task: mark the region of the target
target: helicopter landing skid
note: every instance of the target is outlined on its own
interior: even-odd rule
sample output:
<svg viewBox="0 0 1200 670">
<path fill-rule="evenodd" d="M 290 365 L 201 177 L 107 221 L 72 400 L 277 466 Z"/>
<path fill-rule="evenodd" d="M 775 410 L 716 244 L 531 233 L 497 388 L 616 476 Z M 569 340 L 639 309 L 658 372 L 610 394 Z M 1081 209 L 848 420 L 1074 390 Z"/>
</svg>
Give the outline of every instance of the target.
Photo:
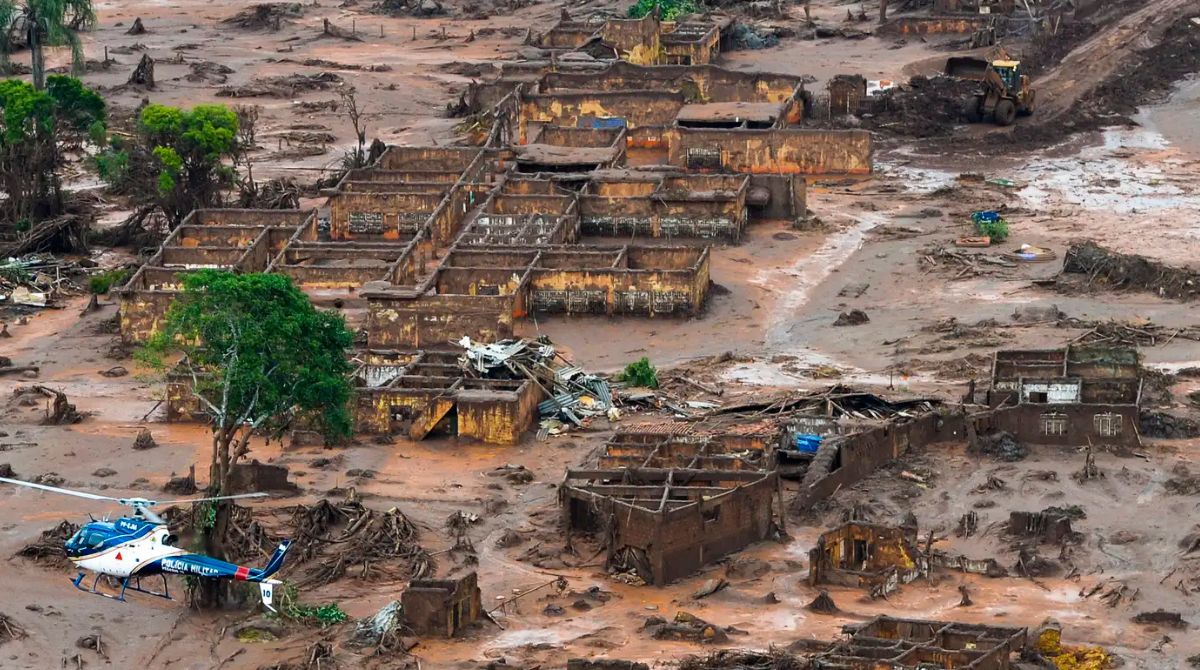
<svg viewBox="0 0 1200 670">
<path fill-rule="evenodd" d="M 127 590 L 172 600 L 165 575 L 161 575 L 164 586 L 162 593 L 142 588 L 139 577 L 133 577 L 132 586 L 130 577 L 120 578 L 121 590 L 118 596 L 102 592 L 97 589 L 98 581 L 102 575 L 97 574 L 90 589 L 82 586 L 81 582 L 85 576 L 85 572 L 80 572 L 76 578 L 71 581 L 76 588 L 87 593 L 123 602 L 126 601 L 125 594 Z"/>
</svg>

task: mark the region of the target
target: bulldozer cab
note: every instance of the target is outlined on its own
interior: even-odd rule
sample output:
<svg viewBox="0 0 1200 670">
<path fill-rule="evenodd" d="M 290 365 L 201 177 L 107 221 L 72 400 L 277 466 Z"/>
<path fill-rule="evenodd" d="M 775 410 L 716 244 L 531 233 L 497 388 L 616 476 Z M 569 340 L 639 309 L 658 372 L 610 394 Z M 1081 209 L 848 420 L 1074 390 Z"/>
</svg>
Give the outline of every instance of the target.
<svg viewBox="0 0 1200 670">
<path fill-rule="evenodd" d="M 1012 94 L 1018 94 L 1022 87 L 1021 85 L 1020 62 L 1009 60 L 999 60 L 991 62 L 992 68 L 1004 83 L 1006 89 Z"/>
</svg>

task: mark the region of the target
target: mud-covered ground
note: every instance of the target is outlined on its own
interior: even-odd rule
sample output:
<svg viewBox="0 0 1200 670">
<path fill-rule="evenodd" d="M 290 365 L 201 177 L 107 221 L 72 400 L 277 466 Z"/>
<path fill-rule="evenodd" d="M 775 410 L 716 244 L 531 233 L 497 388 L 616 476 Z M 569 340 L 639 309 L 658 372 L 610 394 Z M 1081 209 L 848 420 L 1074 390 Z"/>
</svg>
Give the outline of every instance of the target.
<svg viewBox="0 0 1200 670">
<path fill-rule="evenodd" d="M 547 588 L 493 613 L 494 619 L 461 641 L 424 641 L 412 651 L 423 668 L 480 668 L 493 661 L 558 668 L 575 656 L 627 658 L 662 664 L 710 647 L 653 640 L 639 629 L 646 617 L 685 611 L 747 632 L 726 644 L 759 648 L 837 635 L 841 625 L 881 613 L 1034 626 L 1050 615 L 1062 621 L 1068 642 L 1106 645 L 1132 668 L 1177 668 L 1200 649 L 1197 635 L 1131 624 L 1134 614 L 1159 607 L 1176 610 L 1197 626 L 1196 567 L 1178 545 L 1193 529 L 1199 498 L 1167 483 L 1200 469 L 1200 441 L 1149 441 L 1140 455 L 1098 454 L 1103 480 L 1075 481 L 1082 454 L 1041 449 L 1011 465 L 968 454 L 961 444 L 936 445 L 838 495 L 817 512 L 787 519 L 788 540 L 758 544 L 735 558 L 728 588 L 699 602 L 690 595 L 709 579 L 728 575 L 723 563 L 666 588 L 629 586 L 580 558 L 583 567 L 542 569 L 522 557 L 533 548 L 558 545 L 556 491 L 564 467 L 589 462 L 612 427 L 601 421 L 588 432 L 504 447 L 440 440 L 357 444 L 339 451 L 256 443 L 252 456 L 289 466 L 302 495 L 255 505 L 266 509 L 311 501 L 353 484 L 372 508 L 399 507 L 421 526 L 421 539 L 444 575 L 477 568 L 487 609 L 562 575 L 570 582 L 566 594 Z M 523 322 L 524 335 L 547 334 L 585 368 L 611 371 L 642 355 L 664 367 L 730 351 L 736 356 L 696 372 L 726 388 L 726 398 L 829 384 L 829 368 L 850 384 L 960 398 L 970 377 L 982 378 L 996 348 L 1058 346 L 1088 331 L 1077 321 L 1140 320 L 1175 329 L 1200 324 L 1200 308 L 1143 293 L 1061 290 L 1039 280 L 1056 275 L 1068 243 L 1084 239 L 1172 264 L 1194 264 L 1200 236 L 1200 145 L 1196 80 L 1131 116 L 1141 125 L 1075 135 L 1034 153 L 987 140 L 991 126 L 953 129 L 962 142 L 922 143 L 893 137 L 882 143 L 870 178 L 812 183 L 808 203 L 819 225 L 800 231 L 781 221 L 754 224 L 741 244 L 713 250 L 713 295 L 702 319 L 552 318 Z M 98 28 L 85 37 L 89 58 L 100 59 L 106 46 L 117 64 L 87 76 L 90 82 L 118 88 L 143 52 L 113 53 L 141 43 L 156 60 L 157 90 L 111 89 L 109 98 L 130 109 L 141 101 L 253 103 L 265 107 L 258 174 L 312 179 L 351 142 L 349 125 L 335 110 L 309 111 L 302 104 L 338 99 L 337 87 L 281 97 L 218 98 L 222 86 L 249 86 L 262 77 L 333 72 L 366 103 L 371 136 L 403 145 L 452 141 L 454 121 L 440 113 L 468 81 L 458 64 L 506 56 L 521 46 L 527 28 L 548 27 L 560 13 L 560 3 L 535 4 L 482 18 L 383 18 L 360 6 L 308 5 L 276 30 L 244 30 L 220 23 L 245 6 L 219 2 L 100 3 Z M 19 365 L 41 365 L 38 382 L 64 391 L 87 418 L 68 427 L 38 426 L 43 407 L 21 405 L 12 392 L 33 380 L 0 376 L 0 459 L 23 479 L 56 472 L 70 487 L 152 497 L 170 477 L 207 462 L 208 437 L 203 427 L 163 423 L 154 408 L 164 390 L 122 352 L 111 353 L 113 304 L 83 316 L 83 299 L 11 324 L 0 351 Z M 232 632 L 247 613 L 197 613 L 181 603 L 136 596 L 123 605 L 73 590 L 67 573 L 14 558 L 0 562 L 1 612 L 24 627 L 29 637 L 0 643 L 0 667 L 48 668 L 80 655 L 87 667 L 258 668 L 301 659 L 316 639 L 333 640 L 340 667 L 403 667 L 405 657 L 369 658 L 344 645 L 344 630 L 293 629 L 279 641 L 243 643 Z M 874 602 L 849 589 L 830 590 L 842 613 L 818 616 L 802 608 L 817 595 L 806 583 L 807 552 L 818 534 L 855 504 L 879 522 L 896 522 L 911 510 L 942 549 L 1014 564 L 1015 551 L 992 527 L 1010 512 L 1078 503 L 1087 515 L 1074 526 L 1083 536 L 1056 577 L 991 579 L 950 574 Z M 785 39 L 777 48 L 728 54 L 729 66 L 813 75 L 819 88 L 834 73 L 861 72 L 871 79 L 931 74 L 951 51 L 919 39 Z M 58 521 L 119 512 L 70 498 L 0 490 L 0 557 L 6 558 Z M 363 583 L 350 578 L 301 594 L 308 603 L 338 602 L 353 617 L 367 617 L 401 593 L 405 583 Z M 1000 208 L 1012 225 L 1011 238 L 965 265 L 944 253 L 969 230 L 969 213 Z M 1177 338 L 1142 350 L 1148 364 L 1169 372 L 1200 365 L 1200 345 Z M 474 568 L 454 552 L 443 522 L 457 509 L 480 515 L 468 531 L 479 556 Z M 324 154 L 302 156 L 282 138 L 298 126 L 334 135 Z M 1050 67 L 1045 87 L 1073 100 L 1089 93 L 1081 78 Z M 1022 243 L 1048 248 L 1058 256 L 1048 263 L 1008 263 L 1001 256 Z M 1200 381 L 1183 376 L 1172 385 L 1174 412 L 1186 412 Z M 1182 3 L 1160 0 L 1136 16 L 1157 26 Z M 217 79 L 187 80 L 196 62 L 216 62 L 233 70 Z M 956 538 L 953 526 L 968 509 L 978 510 L 982 533 Z M 534 480 L 523 484 L 487 474 L 511 463 L 529 468 Z M 846 5 L 813 2 L 818 21 L 841 25 Z M 323 19 L 358 32 L 363 41 L 320 37 Z M 1087 69 L 1093 88 L 1121 67 L 1105 58 Z M 854 308 L 870 315 L 866 325 L 833 327 L 838 313 Z M 76 646 L 77 638 L 100 632 L 108 659 Z M 149 426 L 159 447 L 135 452 L 134 435 Z M 369 69 L 301 65 L 281 59 L 390 67 Z M 1087 42 L 1075 60 L 1093 58 L 1106 42 Z M 898 477 L 903 467 L 923 473 L 925 487 Z M 1112 608 L 1101 596 L 1121 584 L 1125 594 Z M 123 364 L 132 374 L 111 379 L 98 373 Z M 516 547 L 496 546 L 509 530 L 521 537 Z M 150 32 L 124 35 L 137 16 Z M 957 608 L 965 582 L 975 605 Z M 1037 115 L 1018 121 L 1017 131 L 1036 128 Z M 1013 186 L 991 185 L 975 176 L 1009 179 Z M 1006 482 L 1003 489 L 985 487 L 989 474 Z M 351 477 L 350 470 L 374 470 L 372 478 Z M 333 467 L 315 467 L 313 460 L 333 457 Z"/>
</svg>

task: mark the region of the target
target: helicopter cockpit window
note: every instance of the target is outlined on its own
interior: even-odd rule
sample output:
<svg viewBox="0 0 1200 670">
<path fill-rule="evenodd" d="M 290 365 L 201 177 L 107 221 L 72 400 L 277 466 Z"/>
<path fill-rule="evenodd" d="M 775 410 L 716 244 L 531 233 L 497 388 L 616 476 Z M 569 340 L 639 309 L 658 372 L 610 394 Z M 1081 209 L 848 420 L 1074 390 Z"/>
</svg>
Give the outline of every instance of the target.
<svg viewBox="0 0 1200 670">
<path fill-rule="evenodd" d="M 96 531 L 85 529 L 81 529 L 67 543 L 69 547 L 77 551 L 84 551 L 99 548 L 103 543 L 106 538 L 105 534 Z"/>
</svg>

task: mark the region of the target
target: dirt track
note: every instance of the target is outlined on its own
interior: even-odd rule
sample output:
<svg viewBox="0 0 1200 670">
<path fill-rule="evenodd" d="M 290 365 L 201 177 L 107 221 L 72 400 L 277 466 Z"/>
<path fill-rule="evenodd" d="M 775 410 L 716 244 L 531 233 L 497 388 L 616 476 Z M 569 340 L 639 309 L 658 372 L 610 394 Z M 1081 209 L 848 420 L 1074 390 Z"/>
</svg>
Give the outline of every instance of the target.
<svg viewBox="0 0 1200 670">
<path fill-rule="evenodd" d="M 1156 45 L 1164 32 L 1179 20 L 1193 16 L 1197 9 L 1195 0 L 1150 0 L 1141 7 L 1129 12 L 1088 39 L 1067 55 L 1060 64 L 1035 82 L 1039 107 L 1038 115 L 1043 121 L 1052 120 L 1071 111 L 1075 104 L 1096 88 L 1119 72 L 1123 65 L 1127 65 L 1130 52 L 1143 51 Z M 1122 11 L 1114 8 L 1098 11 Z M 1136 3 L 1121 3 L 1128 6 Z"/>
</svg>

